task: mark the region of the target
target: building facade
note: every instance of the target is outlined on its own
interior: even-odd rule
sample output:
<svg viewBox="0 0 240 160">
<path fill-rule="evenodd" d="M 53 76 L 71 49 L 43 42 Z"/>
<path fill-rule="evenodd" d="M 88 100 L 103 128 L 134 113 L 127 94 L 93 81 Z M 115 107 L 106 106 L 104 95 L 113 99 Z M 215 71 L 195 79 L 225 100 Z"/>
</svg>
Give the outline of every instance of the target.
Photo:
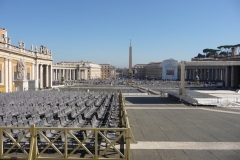
<svg viewBox="0 0 240 160">
<path fill-rule="evenodd" d="M 101 68 L 101 78 L 105 79 L 106 78 L 116 78 L 116 68 L 113 66 L 109 64 L 100 64 Z"/>
<path fill-rule="evenodd" d="M 169 60 L 164 60 L 162 63 L 162 79 L 167 80 L 177 80 L 178 78 L 178 61 L 173 59 L 167 59 Z"/>
<path fill-rule="evenodd" d="M 63 76 L 64 78 L 64 80 L 85 80 L 101 78 L 101 66 L 97 64 L 89 62 L 86 62 L 81 61 L 77 62 L 60 62 L 53 65 L 53 80 L 56 81 L 61 81 L 62 79 Z"/>
<path fill-rule="evenodd" d="M 196 77 L 197 76 L 198 76 L 200 81 L 220 81 L 224 82 L 224 86 L 227 87 L 235 88 L 239 88 L 240 82 L 240 61 L 234 61 L 230 60 L 224 61 L 194 61 L 186 62 L 185 71 L 185 79 L 189 81 L 195 81 Z M 180 79 L 180 75 L 179 73 L 178 75 L 178 79 Z M 180 73 L 180 67 L 179 65 L 179 70 L 178 72 Z"/>
<path fill-rule="evenodd" d="M 196 80 L 198 76 L 199 81 L 202 82 L 223 82 L 225 87 L 236 88 L 240 88 L 240 56 L 233 56 L 235 57 L 225 59 L 223 60 L 214 60 L 210 61 L 208 58 L 205 62 L 204 60 L 199 61 L 186 61 L 185 72 L 185 80 L 188 81 L 196 81 Z M 180 80 L 180 76 L 181 72 L 180 62 L 174 61 L 174 63 L 169 63 L 169 60 L 168 60 L 161 62 L 150 63 L 147 65 L 143 66 L 142 70 L 144 71 L 141 77 L 145 77 L 147 79 L 163 79 L 176 80 Z M 167 70 L 171 70 L 169 72 L 167 75 Z M 133 67 L 136 68 L 138 67 Z M 140 69 L 135 69 L 138 70 Z"/>
<path fill-rule="evenodd" d="M 148 64 L 136 64 L 135 66 L 134 64 L 133 70 L 133 74 L 134 78 L 139 79 L 144 79 L 146 74 L 145 71 L 146 73 L 145 66 Z"/>
<path fill-rule="evenodd" d="M 7 36 L 7 30 L 5 29 L 0 29 L 1 38 L 0 41 L 0 92 L 10 92 L 15 91 L 15 88 L 14 81 L 18 79 L 18 75 L 19 71 L 17 69 L 17 64 L 21 61 L 23 62 L 24 68 L 24 72 L 26 76 L 25 79 L 34 81 L 36 87 L 39 88 L 51 87 L 52 85 L 52 60 L 53 62 L 52 56 L 50 50 L 44 49 L 41 46 L 40 51 L 38 51 L 36 46 L 34 50 L 33 45 L 31 49 L 32 50 L 25 49 L 25 45 L 23 41 L 19 41 L 19 46 L 15 46 L 11 45 L 11 41 L 10 37 Z"/>
<path fill-rule="evenodd" d="M 152 62 L 150 63 L 145 66 L 145 78 L 148 79 L 162 79 L 162 66 L 161 62 Z"/>
</svg>

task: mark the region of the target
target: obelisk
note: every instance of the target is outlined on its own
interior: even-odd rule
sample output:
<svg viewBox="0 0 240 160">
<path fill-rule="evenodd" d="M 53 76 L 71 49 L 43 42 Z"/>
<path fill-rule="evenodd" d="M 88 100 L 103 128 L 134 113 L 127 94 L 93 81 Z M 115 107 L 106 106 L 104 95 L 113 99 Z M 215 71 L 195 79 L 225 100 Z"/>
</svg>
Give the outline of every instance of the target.
<svg viewBox="0 0 240 160">
<path fill-rule="evenodd" d="M 128 79 L 128 83 L 132 83 L 132 52 L 131 39 L 130 41 L 129 54 L 129 72 Z"/>
</svg>

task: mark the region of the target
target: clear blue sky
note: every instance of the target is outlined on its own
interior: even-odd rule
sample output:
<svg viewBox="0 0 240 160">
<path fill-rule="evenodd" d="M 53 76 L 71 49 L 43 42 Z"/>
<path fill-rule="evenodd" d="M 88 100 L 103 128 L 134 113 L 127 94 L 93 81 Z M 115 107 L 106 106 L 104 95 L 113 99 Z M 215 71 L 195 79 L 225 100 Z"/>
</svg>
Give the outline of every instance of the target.
<svg viewBox="0 0 240 160">
<path fill-rule="evenodd" d="M 38 46 L 43 45 L 52 50 L 53 53 L 54 63 L 62 61 L 90 61 L 96 63 L 109 63 L 117 67 L 128 67 L 128 55 L 130 39 L 132 39 L 133 53 L 133 64 L 143 63 L 158 62 L 171 58 L 178 60 L 189 60 L 206 48 L 215 48 L 221 45 L 232 45 L 240 43 L 240 0 L 136 0 L 37 0 L 0 0 L 0 28 L 7 28 L 12 44 L 17 45 L 19 40 L 23 40 L 28 50 L 32 44 Z"/>
</svg>

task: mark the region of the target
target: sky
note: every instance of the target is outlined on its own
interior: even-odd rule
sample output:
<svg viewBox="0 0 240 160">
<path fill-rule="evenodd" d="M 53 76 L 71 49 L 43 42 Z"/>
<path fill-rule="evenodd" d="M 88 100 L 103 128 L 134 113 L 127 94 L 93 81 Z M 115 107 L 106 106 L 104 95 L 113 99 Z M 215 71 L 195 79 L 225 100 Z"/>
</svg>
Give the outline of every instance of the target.
<svg viewBox="0 0 240 160">
<path fill-rule="evenodd" d="M 0 0 L 0 28 L 6 28 L 10 37 L 12 45 L 18 45 L 18 41 L 22 40 L 25 44 L 26 48 L 30 49 L 31 45 L 38 46 L 44 45 L 52 51 L 54 63 L 65 61 L 75 62 L 78 61 L 87 61 L 100 64 L 104 63 L 108 63 L 116 67 L 128 67 L 128 59 L 130 40 L 131 39 L 133 59 L 133 65 L 138 64 L 147 64 L 151 62 L 160 62 L 166 59 L 172 58 L 179 61 L 184 60 L 189 61 L 204 49 L 207 48 L 217 49 L 219 45 L 231 45 L 240 44 L 240 0 L 146 0 L 37 0 Z"/>
</svg>

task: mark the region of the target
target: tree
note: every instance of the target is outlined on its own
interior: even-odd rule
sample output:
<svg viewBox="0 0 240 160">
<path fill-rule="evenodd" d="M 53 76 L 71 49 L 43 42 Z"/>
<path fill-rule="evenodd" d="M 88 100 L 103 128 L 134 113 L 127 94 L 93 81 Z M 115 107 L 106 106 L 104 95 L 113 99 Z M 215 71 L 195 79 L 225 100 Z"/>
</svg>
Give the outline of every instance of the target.
<svg viewBox="0 0 240 160">
<path fill-rule="evenodd" d="M 218 55 L 218 52 L 221 50 L 211 49 L 205 48 L 207 49 L 203 49 L 203 53 L 205 53 L 207 58 L 212 57 L 214 57 Z"/>
<path fill-rule="evenodd" d="M 200 53 L 198 53 L 198 55 L 194 58 L 205 58 L 205 55 L 204 55 Z"/>
</svg>

